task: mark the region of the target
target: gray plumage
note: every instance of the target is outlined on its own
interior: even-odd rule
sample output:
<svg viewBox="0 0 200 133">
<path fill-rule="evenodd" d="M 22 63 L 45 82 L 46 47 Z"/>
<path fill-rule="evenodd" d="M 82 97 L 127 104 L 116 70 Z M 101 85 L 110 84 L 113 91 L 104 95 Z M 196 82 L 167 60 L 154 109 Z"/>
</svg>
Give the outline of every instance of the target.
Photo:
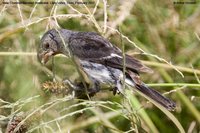
<svg viewBox="0 0 200 133">
<path fill-rule="evenodd" d="M 123 65 L 123 59 L 121 50 L 113 45 L 107 40 L 98 34 L 93 32 L 82 32 L 74 31 L 63 29 L 57 30 L 53 29 L 45 33 L 41 40 L 41 43 L 39 47 L 38 54 L 39 59 L 42 63 L 46 63 L 50 57 L 57 54 L 61 54 L 68 55 L 70 50 L 70 52 L 76 59 L 80 67 L 86 74 L 92 82 L 93 84 L 92 88 L 97 92 L 100 90 L 100 84 L 113 84 L 118 91 L 122 91 Z M 139 72 L 152 72 L 151 69 L 142 64 L 140 61 L 128 55 L 125 55 L 125 59 L 126 61 L 125 65 L 126 71 L 125 70 L 126 76 L 126 83 L 130 85 L 157 102 L 169 110 L 173 110 L 176 106 L 174 102 L 167 98 L 163 96 L 158 92 L 152 89 L 147 86 L 141 81 L 139 76 Z"/>
</svg>

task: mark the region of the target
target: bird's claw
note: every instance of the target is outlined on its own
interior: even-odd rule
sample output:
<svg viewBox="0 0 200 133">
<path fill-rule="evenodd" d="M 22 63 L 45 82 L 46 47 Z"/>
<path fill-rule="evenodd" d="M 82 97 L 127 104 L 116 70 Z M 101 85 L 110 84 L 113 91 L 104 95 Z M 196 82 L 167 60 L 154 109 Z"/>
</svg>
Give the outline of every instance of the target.
<svg viewBox="0 0 200 133">
<path fill-rule="evenodd" d="M 74 83 L 73 84 L 70 80 L 66 79 L 62 81 L 63 83 L 64 84 L 68 86 L 69 86 L 70 90 L 69 89 L 67 93 L 71 93 L 75 96 L 73 97 L 84 98 L 88 96 L 86 95 L 85 94 L 85 88 L 84 83 L 80 82 Z M 87 92 L 90 97 L 94 96 L 98 91 L 99 93 L 99 89 L 95 88 L 96 87 L 90 88 L 89 89 L 89 84 L 85 83 L 85 84 L 87 88 Z"/>
<path fill-rule="evenodd" d="M 113 87 L 115 88 L 110 89 L 110 91 L 113 91 L 113 95 L 120 94 L 120 92 L 117 87 Z"/>
</svg>

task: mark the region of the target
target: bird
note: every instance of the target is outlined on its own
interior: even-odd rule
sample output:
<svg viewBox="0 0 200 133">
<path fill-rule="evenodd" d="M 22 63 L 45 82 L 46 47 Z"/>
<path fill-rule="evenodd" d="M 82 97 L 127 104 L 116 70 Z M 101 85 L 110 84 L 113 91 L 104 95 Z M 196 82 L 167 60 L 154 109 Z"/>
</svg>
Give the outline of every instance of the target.
<svg viewBox="0 0 200 133">
<path fill-rule="evenodd" d="M 113 92 L 114 94 L 118 93 L 123 92 L 123 76 L 125 76 L 125 83 L 140 92 L 154 101 L 167 109 L 167 110 L 172 111 L 176 108 L 176 103 L 170 99 L 164 96 L 157 91 L 149 87 L 141 81 L 139 73 L 143 72 L 146 73 L 152 73 L 151 69 L 143 64 L 137 59 L 127 54 L 123 55 L 122 51 L 116 46 L 111 43 L 105 38 L 96 32 L 92 32 L 76 31 L 65 29 L 51 29 L 45 33 L 41 39 L 38 49 L 37 55 L 39 60 L 42 64 L 46 64 L 50 58 L 50 57 L 54 56 L 58 54 L 62 54 L 67 56 L 72 55 L 76 63 L 81 71 L 87 77 L 91 84 L 90 88 L 96 93 L 101 90 L 101 84 L 106 84 L 113 85 Z M 125 67 L 125 72 L 123 71 Z M 124 61 L 125 59 L 125 65 Z"/>
</svg>

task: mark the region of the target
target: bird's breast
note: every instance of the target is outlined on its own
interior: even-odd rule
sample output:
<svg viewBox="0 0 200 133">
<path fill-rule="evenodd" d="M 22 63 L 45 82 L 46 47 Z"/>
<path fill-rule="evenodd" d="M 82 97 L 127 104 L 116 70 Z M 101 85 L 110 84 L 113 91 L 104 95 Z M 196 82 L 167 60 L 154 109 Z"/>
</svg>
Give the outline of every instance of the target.
<svg viewBox="0 0 200 133">
<path fill-rule="evenodd" d="M 86 74 L 88 75 L 91 80 L 95 80 L 101 83 L 104 83 L 115 84 L 118 79 L 119 79 L 122 74 L 122 72 L 120 70 L 113 68 L 100 64 L 87 61 L 82 61 L 84 60 L 80 61 L 81 66 Z"/>
</svg>

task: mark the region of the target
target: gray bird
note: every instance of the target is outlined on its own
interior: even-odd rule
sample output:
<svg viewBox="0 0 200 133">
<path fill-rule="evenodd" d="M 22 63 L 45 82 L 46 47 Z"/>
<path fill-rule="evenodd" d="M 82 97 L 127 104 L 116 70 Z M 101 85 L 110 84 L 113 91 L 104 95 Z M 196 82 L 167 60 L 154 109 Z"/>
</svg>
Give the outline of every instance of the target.
<svg viewBox="0 0 200 133">
<path fill-rule="evenodd" d="M 84 32 L 74 31 L 63 29 L 57 30 L 53 29 L 46 32 L 43 36 L 40 43 L 38 51 L 38 58 L 40 62 L 44 64 L 48 61 L 51 56 L 58 54 L 63 54 L 69 56 L 69 52 L 74 58 L 81 71 L 86 75 L 92 84 L 91 88 L 96 92 L 100 91 L 101 84 L 110 84 L 114 86 L 113 93 L 122 92 L 123 86 L 122 88 L 123 78 L 123 58 L 122 51 L 118 48 L 113 45 L 107 40 L 98 34 L 93 32 Z M 150 88 L 146 85 L 140 80 L 139 72 L 152 72 L 151 69 L 142 64 L 140 61 L 128 55 L 125 55 L 125 83 L 135 88 L 142 93 L 155 101 L 164 107 L 169 110 L 175 110 L 176 105 L 173 101 L 163 96 L 157 91 Z"/>
</svg>

